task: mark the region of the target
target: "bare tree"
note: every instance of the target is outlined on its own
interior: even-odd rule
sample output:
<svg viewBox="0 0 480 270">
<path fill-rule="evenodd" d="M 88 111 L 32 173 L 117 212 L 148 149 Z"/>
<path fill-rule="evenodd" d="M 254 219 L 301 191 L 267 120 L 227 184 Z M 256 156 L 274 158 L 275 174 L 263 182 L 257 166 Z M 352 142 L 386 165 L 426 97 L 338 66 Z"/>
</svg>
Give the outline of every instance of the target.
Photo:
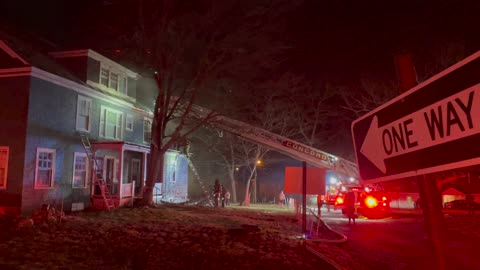
<svg viewBox="0 0 480 270">
<path fill-rule="evenodd" d="M 208 95 L 209 90 L 214 90 L 222 79 L 240 79 L 251 78 L 262 68 L 270 67 L 282 60 L 277 56 L 287 48 L 281 43 L 275 41 L 277 37 L 271 35 L 282 19 L 282 14 L 292 7 L 287 1 L 258 1 L 240 2 L 235 0 L 215 1 L 180 1 L 166 0 L 162 1 L 140 0 L 138 10 L 139 23 L 133 38 L 137 45 L 138 58 L 147 61 L 147 65 L 155 70 L 155 78 L 159 91 L 153 114 L 150 162 L 143 199 L 143 204 L 152 204 L 154 183 L 163 179 L 163 169 L 164 153 L 173 146 L 186 143 L 188 136 L 215 117 L 213 110 L 200 121 L 191 121 L 192 108 L 196 103 L 211 105 Z M 189 4 L 190 8 L 186 9 L 184 4 Z"/>
<path fill-rule="evenodd" d="M 392 99 L 398 94 L 398 85 L 393 82 L 387 82 L 379 80 L 375 80 L 367 76 L 363 76 L 360 85 L 357 89 L 349 89 L 345 87 L 342 87 L 339 92 L 342 98 L 344 103 L 341 107 L 346 110 L 349 111 L 352 116 L 352 120 L 357 118 Z"/>
<path fill-rule="evenodd" d="M 239 140 L 233 135 L 214 128 L 210 128 L 204 131 L 199 134 L 195 134 L 192 140 L 194 143 L 200 142 L 209 152 L 213 152 L 215 154 L 216 158 L 211 159 L 209 163 L 216 166 L 226 169 L 228 177 L 230 181 L 230 188 L 232 196 L 232 202 L 237 202 L 236 180 L 236 176 L 241 168 L 246 166 L 247 162 L 245 161 L 239 146 Z"/>
<path fill-rule="evenodd" d="M 329 121 L 332 116 L 332 106 L 329 104 L 335 94 L 334 89 L 328 82 L 321 82 L 315 85 L 308 83 L 301 77 L 294 86 L 290 87 L 290 91 L 289 96 L 292 103 L 293 116 L 292 123 L 297 130 L 298 128 L 298 134 L 293 138 L 306 144 L 313 147 L 320 147 L 329 141 L 332 136 L 332 132 Z"/>
</svg>

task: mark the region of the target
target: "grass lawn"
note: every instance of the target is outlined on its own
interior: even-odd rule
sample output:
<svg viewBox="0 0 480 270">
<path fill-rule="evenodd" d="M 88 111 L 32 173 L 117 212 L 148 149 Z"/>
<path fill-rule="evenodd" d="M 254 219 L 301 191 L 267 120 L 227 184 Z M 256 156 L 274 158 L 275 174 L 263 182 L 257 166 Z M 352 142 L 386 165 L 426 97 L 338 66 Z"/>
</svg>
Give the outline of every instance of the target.
<svg viewBox="0 0 480 270">
<path fill-rule="evenodd" d="M 227 269 L 317 269 L 321 267 L 326 270 L 329 266 L 303 250 L 302 243 L 295 238 L 300 234 L 301 225 L 295 218 L 292 210 L 275 205 L 253 205 L 249 207 L 232 206 L 227 208 L 211 208 L 169 205 L 165 205 L 155 208 L 118 209 L 110 212 L 85 212 L 70 216 L 65 223 L 37 225 L 14 232 L 10 239 L 0 244 L 0 269 L 212 269 L 220 267 Z"/>
</svg>

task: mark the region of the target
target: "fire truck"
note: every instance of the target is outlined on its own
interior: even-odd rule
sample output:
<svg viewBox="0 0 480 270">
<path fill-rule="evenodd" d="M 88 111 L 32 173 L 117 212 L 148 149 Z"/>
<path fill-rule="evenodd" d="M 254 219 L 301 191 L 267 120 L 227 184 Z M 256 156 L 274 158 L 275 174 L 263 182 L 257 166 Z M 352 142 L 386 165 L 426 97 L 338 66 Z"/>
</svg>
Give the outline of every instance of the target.
<svg viewBox="0 0 480 270">
<path fill-rule="evenodd" d="M 304 161 L 317 167 L 327 169 L 325 203 L 341 209 L 345 209 L 345 197 L 348 192 L 354 192 L 356 200 L 355 204 L 357 213 L 369 218 L 381 218 L 389 215 L 390 209 L 390 199 L 388 193 L 384 192 L 379 187 L 364 186 L 360 183 L 357 165 L 350 161 L 292 140 L 240 121 L 223 116 L 217 116 L 214 121 L 210 122 L 210 127 L 231 133 L 243 139 L 264 145 L 293 158 Z M 202 120 L 212 112 L 208 109 L 195 105 L 193 105 L 190 117 Z"/>
<path fill-rule="evenodd" d="M 335 197 L 333 204 L 335 208 L 341 208 L 344 215 L 345 213 L 346 196 L 348 192 L 353 192 L 355 196 L 355 210 L 357 214 L 369 218 L 384 218 L 390 215 L 390 202 L 391 200 L 388 193 L 381 190 L 380 188 L 376 187 L 356 185 L 341 185 L 340 190 Z"/>
<path fill-rule="evenodd" d="M 314 166 L 327 170 L 326 181 L 326 190 L 325 199 L 327 204 L 335 204 L 335 200 L 341 200 L 341 194 L 347 190 L 348 185 L 360 186 L 358 170 L 356 163 L 350 161 L 306 145 L 279 135 L 234 119 L 219 115 L 207 125 L 212 128 L 230 133 L 248 141 L 261 144 L 286 155 L 298 160 L 304 161 Z M 191 109 L 190 117 L 201 120 L 210 115 L 211 110 L 195 105 Z M 367 207 L 373 204 L 373 200 L 369 199 L 370 204 L 365 204 Z M 380 206 L 383 206 L 384 202 L 379 202 Z M 375 206 L 371 209 L 380 209 Z M 375 199 L 378 195 L 373 195 Z M 363 206 L 362 201 L 359 206 Z"/>
</svg>

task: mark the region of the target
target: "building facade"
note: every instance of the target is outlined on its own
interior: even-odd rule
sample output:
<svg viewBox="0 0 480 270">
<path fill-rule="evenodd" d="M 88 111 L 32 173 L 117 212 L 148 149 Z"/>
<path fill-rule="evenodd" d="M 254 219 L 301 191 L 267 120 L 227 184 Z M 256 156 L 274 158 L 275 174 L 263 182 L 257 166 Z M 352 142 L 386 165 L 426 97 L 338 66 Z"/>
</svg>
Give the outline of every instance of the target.
<svg viewBox="0 0 480 270">
<path fill-rule="evenodd" d="M 132 203 L 135 198 L 141 197 L 146 177 L 151 131 L 154 91 L 146 91 L 137 85 L 146 78 L 91 50 L 64 51 L 51 53 L 38 59 L 37 54 L 29 52 L 24 54 L 20 44 L 18 53 L 15 46 L 20 43 L 8 38 L 0 41 L 0 122 L 3 126 L 0 130 L 0 206 L 4 211 L 28 213 L 48 203 L 67 212 L 82 210 L 91 206 L 101 208 L 103 201 L 99 188 L 94 185 L 94 176 L 100 174 L 107 184 L 116 207 Z M 187 200 L 188 168 L 185 156 L 175 151 L 169 151 L 166 156 L 164 181 L 158 181 L 155 194 L 170 201 Z M 88 139 L 95 154 L 95 160 L 89 160 L 79 134 L 84 134 Z"/>
</svg>

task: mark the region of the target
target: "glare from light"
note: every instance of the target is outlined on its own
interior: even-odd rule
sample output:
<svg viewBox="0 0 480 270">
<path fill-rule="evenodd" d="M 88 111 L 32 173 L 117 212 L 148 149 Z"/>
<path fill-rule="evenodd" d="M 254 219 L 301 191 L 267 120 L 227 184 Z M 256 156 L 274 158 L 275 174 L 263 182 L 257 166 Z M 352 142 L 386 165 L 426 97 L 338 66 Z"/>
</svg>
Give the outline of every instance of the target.
<svg viewBox="0 0 480 270">
<path fill-rule="evenodd" d="M 331 184 L 336 184 L 337 183 L 337 179 L 335 177 L 331 177 L 329 181 L 330 181 Z"/>
<path fill-rule="evenodd" d="M 344 203 L 344 199 L 341 197 L 337 197 L 336 202 L 337 205 L 340 205 Z"/>
<path fill-rule="evenodd" d="M 383 201 L 386 201 L 387 199 L 384 195 L 382 198 Z"/>
<path fill-rule="evenodd" d="M 237 167 L 234 169 L 237 171 L 239 171 L 239 168 Z"/>
<path fill-rule="evenodd" d="M 365 205 L 369 208 L 373 208 L 377 206 L 378 204 L 378 203 L 377 199 L 371 196 L 368 196 L 365 200 Z"/>
<path fill-rule="evenodd" d="M 262 163 L 262 161 L 261 160 L 257 160 L 256 163 L 257 165 L 261 165 Z"/>
<path fill-rule="evenodd" d="M 356 179 L 352 177 L 351 176 L 349 180 L 352 182 L 356 181 L 354 180 Z"/>
</svg>

